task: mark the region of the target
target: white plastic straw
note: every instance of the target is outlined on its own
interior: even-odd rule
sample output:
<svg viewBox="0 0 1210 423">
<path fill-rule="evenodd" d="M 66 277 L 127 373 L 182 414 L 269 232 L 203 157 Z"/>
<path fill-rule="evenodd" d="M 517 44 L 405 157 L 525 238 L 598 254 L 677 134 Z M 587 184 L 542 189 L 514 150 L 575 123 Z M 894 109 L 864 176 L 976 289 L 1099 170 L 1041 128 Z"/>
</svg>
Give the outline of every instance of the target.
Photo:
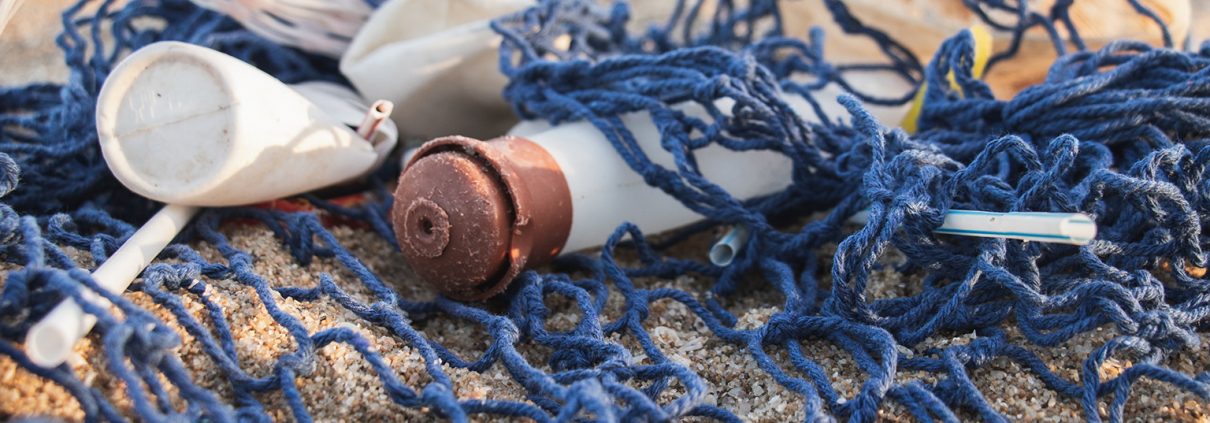
<svg viewBox="0 0 1210 423">
<path fill-rule="evenodd" d="M 1013 212 L 1005 213 L 967 210 L 950 210 L 946 215 L 943 224 L 933 231 L 938 233 L 968 236 L 1017 239 L 1021 240 L 1079 245 L 1087 245 L 1097 234 L 1097 224 L 1087 215 L 1080 213 Z M 862 211 L 849 218 L 850 222 L 862 224 L 868 221 L 868 211 Z"/>
<path fill-rule="evenodd" d="M 712 247 L 709 253 L 709 258 L 712 264 L 721 267 L 725 267 L 730 265 L 734 259 L 746 244 L 750 234 L 750 230 L 747 225 L 735 225 L 723 235 Z"/>
<path fill-rule="evenodd" d="M 170 204 L 161 209 L 125 242 L 119 249 L 93 272 L 92 276 L 101 287 L 113 293 L 122 293 L 146 266 L 161 252 L 197 211 L 197 207 Z M 84 313 L 80 306 L 69 298 L 61 303 L 29 330 L 25 344 L 25 350 L 31 361 L 41 366 L 49 368 L 57 366 L 67 359 L 77 341 L 89 332 L 96 322 L 95 316 Z M 85 290 L 90 300 L 98 304 L 109 304 L 102 298 Z"/>
<path fill-rule="evenodd" d="M 372 142 L 378 129 L 389 117 L 393 110 L 394 106 L 392 102 L 384 100 L 377 100 L 369 108 L 363 120 L 356 130 L 357 134 L 363 138 Z"/>
</svg>

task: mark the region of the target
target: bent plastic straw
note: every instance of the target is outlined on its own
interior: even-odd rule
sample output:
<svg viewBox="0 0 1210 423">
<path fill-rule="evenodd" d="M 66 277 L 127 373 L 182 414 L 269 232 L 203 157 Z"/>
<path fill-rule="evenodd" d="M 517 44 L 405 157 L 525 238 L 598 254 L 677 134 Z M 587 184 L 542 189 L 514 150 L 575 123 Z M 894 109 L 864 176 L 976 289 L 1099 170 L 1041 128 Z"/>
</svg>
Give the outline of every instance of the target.
<svg viewBox="0 0 1210 423">
<path fill-rule="evenodd" d="M 933 231 L 938 233 L 967 236 L 1017 239 L 1021 240 L 1079 245 L 1086 245 L 1097 236 L 1097 227 L 1092 218 L 1082 213 L 1012 212 L 1001 213 L 972 210 L 950 210 L 946 214 L 942 225 Z M 861 224 L 868 222 L 868 211 L 861 211 L 849 219 L 850 222 Z"/>
<path fill-rule="evenodd" d="M 361 177 L 382 162 L 395 142 L 393 124 L 384 118 L 390 105 L 379 103 L 364 121 L 365 106 L 354 106 L 356 95 L 332 84 L 301 84 L 292 88 L 243 62 L 207 48 L 175 42 L 161 42 L 136 51 L 115 68 L 103 86 L 97 102 L 97 129 L 102 154 L 115 177 L 133 192 L 167 204 L 92 273 L 101 288 L 121 294 L 145 266 L 173 239 L 199 208 L 257 203 L 333 185 Z M 70 355 L 73 345 L 97 323 L 95 317 L 84 313 L 80 306 L 69 298 L 31 328 L 26 339 L 26 351 L 32 362 L 45 367 L 58 366 Z M 349 128 L 363 121 L 366 139 Z M 86 299 L 100 305 L 109 304 L 90 292 Z"/>
</svg>

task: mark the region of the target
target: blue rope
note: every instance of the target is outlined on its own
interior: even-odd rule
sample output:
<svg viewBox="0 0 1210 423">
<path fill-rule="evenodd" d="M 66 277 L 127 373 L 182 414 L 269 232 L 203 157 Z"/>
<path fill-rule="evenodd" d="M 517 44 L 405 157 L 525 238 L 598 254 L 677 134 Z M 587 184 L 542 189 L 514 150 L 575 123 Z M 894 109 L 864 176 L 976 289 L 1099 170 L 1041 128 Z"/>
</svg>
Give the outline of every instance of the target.
<svg viewBox="0 0 1210 423">
<path fill-rule="evenodd" d="M 1046 81 L 1005 102 L 994 99 L 988 86 L 972 77 L 973 39 L 966 31 L 948 41 L 923 70 L 894 40 L 854 19 L 842 2 L 827 2 L 842 30 L 874 39 L 890 61 L 881 68 L 901 77 L 930 80 L 919 134 L 913 137 L 881 127 L 858 103 L 896 104 L 912 96 L 881 99 L 862 93 L 840 99 L 852 116 L 847 125 L 825 117 L 811 93 L 829 83 L 845 84 L 839 71 L 822 60 L 822 33 L 814 30 L 806 42 L 772 33 L 743 48 L 714 43 L 711 34 L 670 45 L 667 33 L 689 33 L 683 28 L 652 30 L 646 34 L 661 50 L 643 50 L 647 37 L 628 42 L 598 43 L 574 37 L 567 51 L 550 51 L 553 39 L 566 33 L 606 33 L 622 26 L 600 18 L 597 30 L 583 29 L 593 13 L 570 18 L 550 3 L 496 24 L 503 36 L 502 67 L 511 82 L 504 94 L 521 116 L 559 122 L 578 120 L 592 122 L 644 180 L 715 222 L 753 227 L 752 242 L 728 269 L 707 268 L 647 251 L 638 228 L 623 225 L 602 252 L 606 277 L 627 299 L 627 316 L 606 328 L 638 338 L 645 349 L 652 349 L 640 322 L 654 293 L 634 288 L 628 277 L 700 273 L 716 279 L 707 305 L 688 296 L 661 292 L 657 297 L 681 300 L 721 339 L 744 346 L 765 371 L 785 387 L 804 396 L 808 420 L 828 414 L 861 421 L 873 420 L 884 397 L 901 402 L 915 415 L 954 420 L 953 410 L 966 409 L 987 420 L 1005 420 L 970 380 L 969 370 L 1006 355 L 1038 375 L 1049 387 L 1081 403 L 1095 421 L 1097 400 L 1113 395 L 1111 419 L 1118 420 L 1129 389 L 1129 377 L 1102 383 L 1085 373 L 1078 384 L 1052 373 L 1034 354 L 1008 342 L 999 327 L 1015 324 L 1029 342 L 1049 347 L 1100 326 L 1113 323 L 1123 339 L 1146 348 L 1110 348 L 1086 361 L 1086 369 L 1097 369 L 1111 352 L 1142 361 L 1132 369 L 1208 399 L 1207 374 L 1191 376 L 1157 365 L 1159 358 L 1199 346 L 1195 330 L 1205 327 L 1207 284 L 1184 273 L 1184 264 L 1205 265 L 1199 216 L 1206 122 L 1207 56 L 1119 41 L 1097 52 L 1084 51 L 1077 32 L 1062 41 L 1054 25 L 1075 31 L 1066 12 L 1071 2 L 1058 2 L 1048 18 L 1015 4 L 1018 22 L 989 24 L 1013 33 L 1015 47 L 1026 30 L 1038 25 L 1050 32 L 1061 55 L 1070 41 L 1081 50 L 1061 57 Z M 949 208 L 1001 211 L 1085 212 L 1095 217 L 1104 232 L 1091 246 L 1077 247 L 988 239 L 940 238 L 932 232 Z M 795 163 L 794 184 L 765 201 L 748 204 L 731 197 L 695 170 L 692 152 L 713 143 L 737 150 L 760 149 L 782 152 Z M 735 319 L 717 301 L 735 295 L 739 277 L 757 271 L 786 297 L 782 310 L 760 329 L 733 330 Z M 869 377 L 856 397 L 841 400 L 817 364 L 802 356 L 796 341 L 827 340 L 850 353 Z M 924 276 L 922 294 L 872 302 L 864 297 L 871 272 L 888 245 L 906 253 L 903 270 Z M 649 112 L 677 166 L 664 168 L 648 159 L 614 115 L 637 111 Z M 912 346 L 933 335 L 952 331 L 978 334 L 974 342 L 911 358 L 898 357 L 895 345 Z M 829 216 L 791 233 L 769 224 L 769 217 L 786 209 L 808 212 L 832 210 Z M 831 293 L 821 293 L 811 253 L 831 242 L 840 242 L 833 261 Z M 641 267 L 616 269 L 612 256 L 619 239 L 628 235 L 640 249 Z M 896 367 L 944 374 L 944 380 L 930 385 L 895 383 Z M 821 124 L 807 123 L 790 111 L 783 98 L 797 94 L 813 106 Z M 704 107 L 714 119 L 705 123 L 674 112 L 668 105 L 688 102 Z M 871 224 L 846 236 L 841 226 L 848 216 L 868 206 Z M 775 345 L 790 349 L 796 373 L 778 366 L 764 350 Z M 1155 278 L 1163 258 L 1181 287 L 1169 288 Z M 984 8 L 1008 8 L 1001 2 L 969 2 L 985 18 Z M 725 114 L 713 105 L 721 97 L 737 104 Z M 942 77 L 953 71 L 960 89 L 954 91 Z M 624 33 L 599 38 L 625 39 Z"/>
<path fill-rule="evenodd" d="M 806 420 L 873 421 L 889 399 L 920 420 L 1005 419 L 971 380 L 971 372 L 1002 356 L 1036 376 L 1048 388 L 1083 406 L 1088 421 L 1100 421 L 1097 404 L 1107 400 L 1109 420 L 1119 421 L 1134 382 L 1145 377 L 1210 400 L 1210 373 L 1184 374 L 1162 365 L 1164 358 L 1200 347 L 1198 333 L 1210 327 L 1210 284 L 1185 272 L 1185 264 L 1205 266 L 1200 213 L 1210 206 L 1205 132 L 1210 131 L 1210 44 L 1196 54 L 1124 42 L 1087 52 L 1061 0 L 1047 14 L 1028 10 L 1023 2 L 969 0 L 965 4 L 995 29 L 1013 34 L 1015 47 L 1028 28 L 1046 28 L 1061 56 L 1044 82 L 1002 101 L 972 75 L 973 41 L 966 31 L 948 40 L 926 66 L 886 33 L 855 18 L 841 1 L 825 0 L 844 33 L 872 39 L 886 55 L 885 63 L 834 65 L 825 60 L 822 31 L 785 35 L 776 1 L 756 0 L 743 7 L 724 0 L 708 15 L 700 2 L 680 1 L 666 24 L 628 33 L 628 6 L 601 7 L 593 1 L 548 1 L 492 24 L 503 37 L 500 66 L 511 81 L 504 94 L 519 116 L 559 123 L 583 119 L 598 127 L 635 172 L 710 220 L 653 245 L 633 224 L 623 223 L 605 242 L 601 256 L 568 255 L 557 260 L 558 273 L 524 272 L 502 300 L 503 313 L 439 298 L 421 303 L 398 295 L 327 230 L 315 213 L 242 208 L 204 210 L 179 239 L 211 245 L 222 257 L 212 262 L 185 244 L 172 245 L 135 286 L 171 313 L 229 383 L 230 398 L 197 386 L 171 351 L 182 339 L 171 327 L 126 299 L 99 289 L 85 270 L 106 259 L 156 206 L 117 185 L 98 154 L 92 113 L 100 83 L 121 55 L 160 39 L 203 44 L 246 60 L 287 82 L 339 78 L 334 61 L 265 42 L 231 20 L 182 0 L 102 3 L 95 15 L 82 14 L 83 1 L 64 12 L 64 32 L 58 40 L 72 73 L 68 83 L 0 88 L 0 256 L 14 265 L 0 292 L 0 354 L 76 396 L 89 422 L 126 420 L 104 394 L 85 385 L 66 365 L 49 370 L 32 365 L 19 346 L 30 326 L 59 301 L 96 292 L 115 304 L 123 317 L 84 302 L 86 313 L 95 314 L 107 371 L 123 381 L 138 420 L 268 421 L 256 393 L 280 391 L 295 420 L 312 421 L 298 385 L 317 368 L 316 352 L 339 342 L 359 353 L 393 402 L 460 422 L 478 415 L 555 420 L 668 420 L 688 415 L 739 422 L 732 411 L 706 404 L 707 382 L 691 368 L 669 360 L 644 327 L 654 301 L 680 302 L 717 337 L 751 356 L 760 369 L 803 400 Z M 1099 239 L 1083 247 L 935 235 L 933 231 L 948 209 L 1083 212 L 1096 217 Z M 254 256 L 233 246 L 219 226 L 232 218 L 264 224 L 302 266 L 318 257 L 335 258 L 371 295 L 359 301 L 325 273 L 316 287 L 274 287 L 253 269 Z M 748 202 L 733 197 L 693 167 L 693 152 L 713 143 L 735 150 L 772 150 L 794 162 L 793 184 L 782 192 Z M 276 358 L 269 375 L 252 375 L 236 350 L 235 334 L 207 281 L 227 280 L 252 288 L 272 319 L 290 335 L 296 348 Z M 430 381 L 422 387 L 405 384 L 362 334 L 344 327 L 310 332 L 274 300 L 274 294 L 300 302 L 331 301 L 400 338 L 422 358 Z M 915 94 L 866 92 L 847 83 L 845 73 L 874 70 L 929 87 L 916 136 L 885 128 L 864 111 L 862 104 L 902 104 Z M 747 224 L 753 232 L 743 253 L 727 269 L 665 254 L 663 247 L 718 224 Z M 1023 343 L 1049 348 L 1108 324 L 1119 334 L 1087 357 L 1078 381 L 1056 374 Z M 481 372 L 499 363 L 526 392 L 527 401 L 459 399 L 444 366 Z M 384 169 L 369 183 L 368 203 L 350 208 L 303 196 L 323 212 L 362 222 L 393 245 L 385 180 L 398 169 Z M 426 337 L 415 325 L 442 315 L 483 329 L 491 343 L 478 357 L 462 357 Z M 738 329 L 738 317 L 724 306 L 745 294 L 737 289 L 742 278 L 757 279 L 783 294 L 785 302 L 762 327 Z M 923 280 L 919 294 L 873 301 L 865 297 L 871 273 L 890 246 L 907 257 L 897 268 Z M 866 377 L 849 399 L 836 390 L 829 372 L 803 352 L 803 342 L 829 342 L 847 353 Z M 616 116 L 636 110 L 650 113 L 677 165 L 671 168 L 651 162 Z M 671 278 L 691 273 L 714 281 L 708 293 L 645 287 L 633 278 Z M 583 317 L 568 331 L 547 330 L 550 297 L 563 297 Z M 813 93 L 833 82 L 855 92 L 840 100 L 850 116 L 826 116 Z M 905 356 L 898 352 L 935 335 L 974 332 L 973 341 Z M 1134 363 L 1117 376 L 1102 381 L 1097 369 L 1115 356 Z M 802 119 L 785 102 L 790 95 L 807 100 L 819 120 Z M 517 350 L 523 343 L 551 350 L 545 363 L 532 363 Z M 790 231 L 775 222 L 822 211 L 827 216 Z M 694 102 L 708 110 L 709 119 L 689 118 L 669 106 Z M 837 244 L 827 284 L 818 262 L 828 244 Z M 868 208 L 871 222 L 848 234 L 845 219 Z M 937 382 L 896 380 L 901 371 L 929 372 Z M 621 314 L 603 314 L 610 294 L 624 299 Z M 208 324 L 186 310 L 185 296 L 202 305 Z M 75 263 L 63 249 L 88 251 L 94 263 Z M 1016 21 L 992 22 L 992 12 L 1011 12 Z M 641 353 L 612 340 L 632 336 Z M 720 97 L 735 100 L 728 111 L 714 105 Z M 1003 328 L 1013 326 L 1025 341 L 1011 339 Z M 1127 0 L 1145 16 L 1156 17 L 1137 1 Z M 941 78 L 953 72 L 958 91 Z M 565 35 L 572 41 L 564 50 L 555 41 Z M 789 361 L 773 360 L 774 351 L 785 351 Z M 147 20 L 163 22 L 162 29 L 148 29 Z"/>
</svg>

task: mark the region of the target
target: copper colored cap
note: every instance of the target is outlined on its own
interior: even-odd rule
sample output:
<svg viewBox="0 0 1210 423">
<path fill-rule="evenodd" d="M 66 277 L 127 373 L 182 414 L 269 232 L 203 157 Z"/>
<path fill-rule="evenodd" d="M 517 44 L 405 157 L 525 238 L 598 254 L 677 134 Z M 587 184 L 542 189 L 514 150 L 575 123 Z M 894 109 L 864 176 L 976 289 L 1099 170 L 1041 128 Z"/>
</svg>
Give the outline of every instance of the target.
<svg viewBox="0 0 1210 423">
<path fill-rule="evenodd" d="M 461 300 L 482 300 L 499 293 L 526 267 L 547 263 L 560 252 L 569 234 L 572 219 L 571 196 L 564 176 L 554 159 L 540 146 L 524 138 L 505 136 L 484 142 L 459 135 L 432 140 L 420 147 L 404 169 L 399 181 L 391 214 L 395 233 L 406 261 L 418 276 L 448 297 Z"/>
</svg>

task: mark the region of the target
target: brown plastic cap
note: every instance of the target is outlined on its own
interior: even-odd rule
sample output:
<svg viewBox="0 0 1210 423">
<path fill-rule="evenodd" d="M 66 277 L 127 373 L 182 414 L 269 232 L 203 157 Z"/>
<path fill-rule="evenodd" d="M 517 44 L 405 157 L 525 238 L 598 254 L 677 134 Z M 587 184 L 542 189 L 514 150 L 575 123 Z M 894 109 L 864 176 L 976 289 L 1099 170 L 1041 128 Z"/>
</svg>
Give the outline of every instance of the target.
<svg viewBox="0 0 1210 423">
<path fill-rule="evenodd" d="M 507 136 L 485 142 L 461 136 L 434 139 L 420 147 L 405 168 L 399 180 L 392 212 L 394 230 L 405 259 L 416 274 L 447 297 L 469 301 L 486 299 L 503 291 L 524 268 L 547 263 L 560 252 L 568 237 L 572 220 L 571 198 L 565 177 L 555 161 L 542 147 L 524 138 Z"/>
</svg>

